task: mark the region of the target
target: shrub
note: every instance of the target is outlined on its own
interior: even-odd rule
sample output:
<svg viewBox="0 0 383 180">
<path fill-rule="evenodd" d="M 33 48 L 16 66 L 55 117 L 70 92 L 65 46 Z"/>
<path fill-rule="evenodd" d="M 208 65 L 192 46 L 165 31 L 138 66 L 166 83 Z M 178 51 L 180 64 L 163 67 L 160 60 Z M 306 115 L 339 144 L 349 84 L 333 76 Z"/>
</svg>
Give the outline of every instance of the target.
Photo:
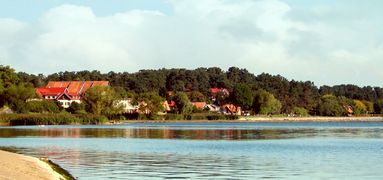
<svg viewBox="0 0 383 180">
<path fill-rule="evenodd" d="M 298 116 L 303 117 L 309 116 L 309 115 L 308 111 L 304 108 L 300 107 L 294 107 L 293 109 L 293 113 Z"/>
<path fill-rule="evenodd" d="M 61 114 L 2 114 L 4 115 L 0 115 L 0 122 L 13 126 L 14 125 L 57 125 L 80 124 L 99 124 L 107 122 L 108 120 L 105 116 L 99 115 L 91 115 L 89 114 L 83 115 Z"/>
</svg>

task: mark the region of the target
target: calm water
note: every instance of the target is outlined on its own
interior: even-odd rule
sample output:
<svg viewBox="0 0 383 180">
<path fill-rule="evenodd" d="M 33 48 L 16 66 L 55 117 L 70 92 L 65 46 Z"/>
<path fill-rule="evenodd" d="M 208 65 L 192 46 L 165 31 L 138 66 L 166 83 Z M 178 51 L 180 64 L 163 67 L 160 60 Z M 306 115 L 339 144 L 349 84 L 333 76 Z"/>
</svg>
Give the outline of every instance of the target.
<svg viewBox="0 0 383 180">
<path fill-rule="evenodd" d="M 0 147 L 5 148 L 12 148 L 21 153 L 40 157 L 45 155 L 68 170 L 76 177 L 80 179 L 229 179 L 283 178 L 288 179 L 383 179 L 383 123 L 378 122 L 372 123 L 306 123 L 176 123 L 136 124 L 105 126 L 57 126 L 35 127 L 0 127 Z"/>
</svg>

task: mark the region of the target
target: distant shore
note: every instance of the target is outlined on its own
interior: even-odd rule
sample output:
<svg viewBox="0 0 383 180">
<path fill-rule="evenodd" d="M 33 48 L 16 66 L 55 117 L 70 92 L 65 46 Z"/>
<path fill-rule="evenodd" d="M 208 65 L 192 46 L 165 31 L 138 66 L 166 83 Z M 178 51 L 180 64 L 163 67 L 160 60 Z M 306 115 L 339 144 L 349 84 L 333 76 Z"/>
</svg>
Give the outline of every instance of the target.
<svg viewBox="0 0 383 180">
<path fill-rule="evenodd" d="M 54 170 L 52 169 L 51 165 L 44 161 L 37 158 L 23 155 L 9 152 L 0 150 L 0 160 L 1 158 L 0 167 L 0 179 L 6 179 L 21 180 L 30 179 L 53 180 L 65 180 L 66 178 Z"/>
<path fill-rule="evenodd" d="M 321 116 L 301 117 L 281 117 L 251 116 L 242 116 L 238 118 L 240 119 L 234 120 L 126 120 L 118 122 L 119 124 L 128 123 L 157 123 L 165 122 L 163 123 L 170 122 L 213 122 L 267 122 L 383 122 L 383 117 L 328 117 Z"/>
</svg>

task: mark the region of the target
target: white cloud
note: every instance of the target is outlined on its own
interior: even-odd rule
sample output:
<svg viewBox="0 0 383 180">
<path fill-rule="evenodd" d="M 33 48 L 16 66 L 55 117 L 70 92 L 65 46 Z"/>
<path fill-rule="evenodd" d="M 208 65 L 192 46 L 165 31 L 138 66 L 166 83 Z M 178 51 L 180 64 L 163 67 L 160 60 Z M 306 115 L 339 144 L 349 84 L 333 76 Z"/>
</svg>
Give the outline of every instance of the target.
<svg viewBox="0 0 383 180">
<path fill-rule="evenodd" d="M 53 8 L 43 14 L 37 23 L 28 24 L 10 19 L 0 19 L 0 63 L 11 65 L 18 70 L 36 73 L 49 73 L 67 70 L 90 70 L 97 69 L 103 71 L 136 71 L 143 68 L 181 67 L 192 68 L 203 66 L 218 66 L 224 68 L 239 66 L 255 73 L 267 72 L 281 75 L 299 80 L 312 80 L 318 84 L 356 83 L 362 85 L 383 85 L 379 80 L 383 76 L 379 68 L 383 65 L 382 59 L 383 54 L 382 47 L 383 37 L 381 33 L 383 27 L 374 13 L 370 16 L 364 15 L 359 19 L 354 14 L 354 5 L 349 11 L 342 10 L 343 15 L 334 18 L 340 8 L 324 5 L 302 10 L 291 4 L 276 0 L 253 1 L 249 0 L 232 1 L 220 0 L 169 0 L 175 11 L 171 14 L 164 14 L 158 11 L 148 11 L 136 10 L 120 12 L 107 16 L 96 16 L 90 7 L 70 5 L 64 5 Z M 348 18 L 347 13 L 354 19 Z"/>
</svg>

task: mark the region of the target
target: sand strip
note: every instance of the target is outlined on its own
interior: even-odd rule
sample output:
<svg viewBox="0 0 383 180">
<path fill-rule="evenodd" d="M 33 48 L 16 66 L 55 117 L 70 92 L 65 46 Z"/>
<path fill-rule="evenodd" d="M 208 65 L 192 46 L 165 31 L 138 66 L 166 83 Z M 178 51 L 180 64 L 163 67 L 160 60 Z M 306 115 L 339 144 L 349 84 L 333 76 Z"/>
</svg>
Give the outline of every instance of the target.
<svg viewBox="0 0 383 180">
<path fill-rule="evenodd" d="M 48 164 L 36 158 L 19 154 L 12 153 L 0 150 L 0 179 L 11 180 L 21 180 L 32 179 L 51 180 L 55 180 L 64 179 L 64 177 L 59 174 L 52 169 Z"/>
</svg>

